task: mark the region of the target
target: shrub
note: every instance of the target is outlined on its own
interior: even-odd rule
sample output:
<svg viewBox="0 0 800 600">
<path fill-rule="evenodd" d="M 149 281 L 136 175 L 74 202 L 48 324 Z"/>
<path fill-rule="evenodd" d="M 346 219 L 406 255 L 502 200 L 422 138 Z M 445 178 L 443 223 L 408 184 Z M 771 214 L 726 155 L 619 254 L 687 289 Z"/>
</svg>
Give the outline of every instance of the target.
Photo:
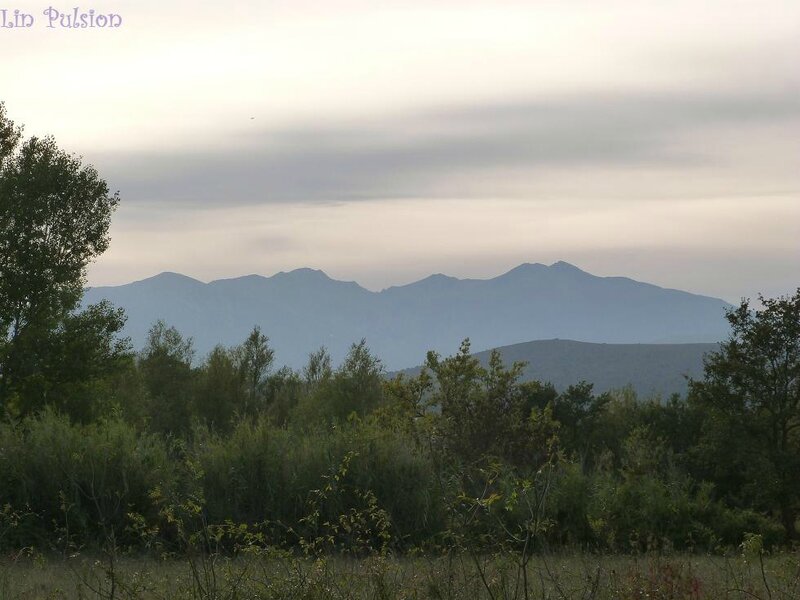
<svg viewBox="0 0 800 600">
<path fill-rule="evenodd" d="M 27 418 L 18 424 L 7 423 L 0 425 L 0 504 L 37 515 L 36 524 L 28 519 L 23 538 L 66 548 L 70 544 L 85 544 L 112 534 L 120 541 L 135 544 L 138 540 L 125 538 L 129 513 L 136 513 L 151 519 L 157 519 L 158 509 L 150 495 L 156 487 L 169 490 L 179 482 L 178 465 L 170 456 L 164 442 L 154 436 L 138 434 L 133 427 L 118 419 L 105 420 L 89 425 L 74 425 L 65 417 L 48 410 L 39 416 Z"/>
</svg>

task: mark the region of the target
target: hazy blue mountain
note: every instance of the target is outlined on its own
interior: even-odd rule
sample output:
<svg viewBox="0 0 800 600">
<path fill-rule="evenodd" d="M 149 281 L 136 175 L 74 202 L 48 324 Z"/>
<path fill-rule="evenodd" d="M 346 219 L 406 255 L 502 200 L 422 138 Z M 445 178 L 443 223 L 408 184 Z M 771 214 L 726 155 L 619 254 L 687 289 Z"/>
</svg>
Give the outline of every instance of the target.
<svg viewBox="0 0 800 600">
<path fill-rule="evenodd" d="M 706 353 L 719 350 L 719 344 L 604 344 L 580 342 L 568 340 L 540 340 L 497 348 L 507 365 L 517 361 L 527 363 L 523 376 L 523 380 L 537 380 L 550 382 L 560 391 L 582 380 L 592 382 L 597 393 L 630 386 L 642 397 L 658 395 L 665 399 L 674 393 L 684 395 L 688 388 L 687 376 L 699 380 L 703 373 L 703 357 Z M 485 366 L 488 362 L 490 351 L 475 354 Z M 411 375 L 419 373 L 419 367 L 403 371 Z"/>
<path fill-rule="evenodd" d="M 159 317 L 194 339 L 200 358 L 218 343 L 232 345 L 240 343 L 255 324 L 259 324 L 272 341 L 278 363 L 298 367 L 305 363 L 308 353 L 325 344 L 336 362 L 345 354 L 350 344 L 364 337 L 389 370 L 421 363 L 428 349 L 447 354 L 454 352 L 462 339 L 469 336 L 476 351 L 530 340 L 559 338 L 608 343 L 718 342 L 728 334 L 723 310 L 728 306 L 723 300 L 662 288 L 620 277 L 596 277 L 562 261 L 552 265 L 524 264 L 494 279 L 465 281 L 437 274 L 414 283 L 373 293 L 352 282 L 335 281 L 319 270 L 301 269 L 268 277 L 254 275 L 205 283 L 171 272 L 122 286 L 90 288 L 84 302 L 93 303 L 105 298 L 128 312 L 127 332 L 138 349 L 143 345 L 147 330 Z"/>
</svg>

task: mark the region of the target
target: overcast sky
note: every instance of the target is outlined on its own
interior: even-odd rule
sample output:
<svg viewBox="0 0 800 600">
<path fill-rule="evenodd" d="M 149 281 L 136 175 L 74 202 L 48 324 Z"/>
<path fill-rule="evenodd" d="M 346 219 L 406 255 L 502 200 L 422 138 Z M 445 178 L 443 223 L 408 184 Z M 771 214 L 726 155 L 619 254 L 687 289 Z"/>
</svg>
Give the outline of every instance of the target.
<svg viewBox="0 0 800 600">
<path fill-rule="evenodd" d="M 0 29 L 0 99 L 28 134 L 53 134 L 64 149 L 83 155 L 122 195 L 110 250 L 90 270 L 91 285 L 124 283 L 170 269 L 204 280 L 309 267 L 376 289 L 441 272 L 462 277 L 490 277 L 522 263 L 566 260 L 598 275 L 620 275 L 736 301 L 743 296 L 784 294 L 800 287 L 800 1 L 632 1 L 266 0 L 97 0 L 84 8 L 123 15 L 123 26 L 116 30 L 48 30 L 41 15 L 48 2 L 0 0 L 0 7 L 35 13 L 39 22 L 30 30 Z"/>
</svg>

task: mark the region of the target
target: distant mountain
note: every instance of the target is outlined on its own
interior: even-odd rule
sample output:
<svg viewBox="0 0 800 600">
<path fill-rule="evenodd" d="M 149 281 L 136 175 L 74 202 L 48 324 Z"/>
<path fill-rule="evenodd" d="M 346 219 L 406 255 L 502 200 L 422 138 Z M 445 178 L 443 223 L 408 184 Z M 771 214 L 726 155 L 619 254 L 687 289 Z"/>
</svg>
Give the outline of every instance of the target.
<svg viewBox="0 0 800 600">
<path fill-rule="evenodd" d="M 497 348 L 507 365 L 517 361 L 528 363 L 523 374 L 523 380 L 538 380 L 552 383 L 559 392 L 583 380 L 594 384 L 594 390 L 599 393 L 630 386 L 642 397 L 660 396 L 665 399 L 674 393 L 684 395 L 688 388 L 687 376 L 698 380 L 703 375 L 703 355 L 720 349 L 718 344 L 601 344 L 561 340 L 540 340 Z M 474 354 L 484 365 L 488 363 L 490 351 Z M 419 367 L 403 371 L 412 375 L 419 372 Z"/>
<path fill-rule="evenodd" d="M 722 300 L 659 287 L 620 277 L 597 277 L 561 261 L 552 265 L 524 264 L 496 278 L 486 280 L 458 279 L 437 274 L 412 284 L 371 292 L 352 282 L 335 281 L 319 270 L 301 269 L 268 277 L 254 275 L 205 283 L 171 272 L 122 286 L 90 288 L 85 297 L 86 304 L 106 299 L 125 309 L 128 316 L 126 331 L 138 349 L 144 344 L 148 329 L 159 318 L 193 338 L 200 357 L 218 343 L 232 345 L 240 343 L 255 324 L 260 325 L 275 347 L 277 363 L 298 367 L 305 364 L 308 353 L 325 344 L 336 362 L 342 358 L 352 342 L 364 338 L 390 371 L 421 363 L 428 349 L 447 354 L 455 352 L 462 338 L 470 337 L 474 349 L 492 348 L 537 339 L 556 338 L 611 343 L 717 342 L 728 336 L 724 312 L 728 305 Z"/>
</svg>

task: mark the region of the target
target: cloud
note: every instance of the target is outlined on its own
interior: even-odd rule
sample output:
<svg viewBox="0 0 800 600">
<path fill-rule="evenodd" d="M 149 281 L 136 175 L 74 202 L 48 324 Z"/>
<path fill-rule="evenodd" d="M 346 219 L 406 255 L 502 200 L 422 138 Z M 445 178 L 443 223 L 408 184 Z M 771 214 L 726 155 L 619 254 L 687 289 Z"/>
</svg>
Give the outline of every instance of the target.
<svg viewBox="0 0 800 600">
<path fill-rule="evenodd" d="M 548 170 L 576 168 L 627 169 L 697 169 L 718 163 L 724 150 L 711 143 L 679 143 L 684 135 L 741 128 L 743 144 L 751 127 L 789 123 L 796 136 L 800 107 L 800 96 L 794 88 L 774 91 L 748 92 L 593 94 L 558 95 L 515 102 L 452 107 L 343 123 L 331 122 L 292 128 L 266 129 L 240 138 L 239 147 L 145 155 L 110 155 L 102 158 L 102 171 L 128 202 L 190 203 L 196 206 L 241 206 L 290 202 L 313 203 L 388 198 L 469 197 L 471 187 L 484 196 L 480 179 L 511 171 L 519 177 L 535 178 Z"/>
</svg>

